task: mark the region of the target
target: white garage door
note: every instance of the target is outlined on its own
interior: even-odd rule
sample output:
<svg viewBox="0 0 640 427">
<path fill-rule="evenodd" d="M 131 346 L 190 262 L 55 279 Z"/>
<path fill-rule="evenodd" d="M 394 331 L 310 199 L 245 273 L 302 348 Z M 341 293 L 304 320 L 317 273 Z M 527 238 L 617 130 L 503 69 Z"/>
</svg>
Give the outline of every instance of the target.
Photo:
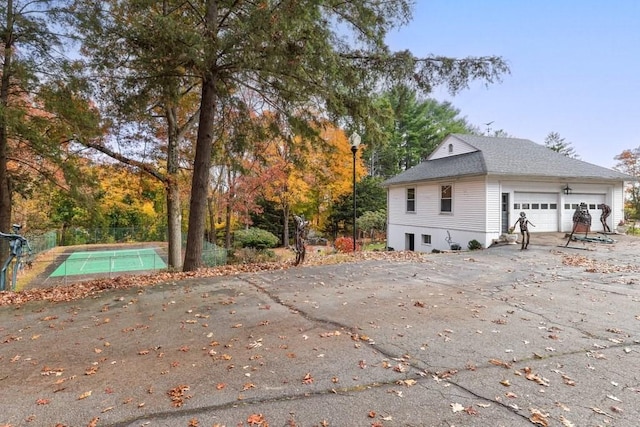
<svg viewBox="0 0 640 427">
<path fill-rule="evenodd" d="M 520 212 L 524 212 L 529 220 L 535 227 L 528 229 L 532 232 L 554 232 L 558 231 L 558 199 L 559 195 L 554 193 L 514 192 L 514 218 L 511 225 L 517 220 Z M 519 231 L 517 226 L 515 231 Z"/>
<path fill-rule="evenodd" d="M 572 194 L 565 197 L 565 204 L 564 204 L 562 231 L 571 231 L 573 226 L 573 215 L 576 209 L 582 202 L 586 203 L 592 219 L 591 231 L 597 232 L 599 231 L 603 231 L 603 226 L 601 225 L 600 218 L 602 211 L 596 206 L 605 203 L 605 194 Z M 614 229 L 611 223 L 611 217 L 609 217 L 608 224 L 611 229 Z"/>
</svg>

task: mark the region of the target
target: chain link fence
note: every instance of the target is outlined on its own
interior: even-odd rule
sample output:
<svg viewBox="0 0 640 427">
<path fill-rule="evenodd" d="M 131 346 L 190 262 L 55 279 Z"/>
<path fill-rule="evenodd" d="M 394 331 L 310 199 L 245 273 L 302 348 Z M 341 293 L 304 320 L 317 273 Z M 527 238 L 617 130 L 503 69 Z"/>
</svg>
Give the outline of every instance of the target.
<svg viewBox="0 0 640 427">
<path fill-rule="evenodd" d="M 19 276 L 24 278 L 29 283 L 28 287 L 51 286 L 61 282 L 68 283 L 76 281 L 80 278 L 64 274 L 55 280 L 49 277 L 58 265 L 67 258 L 68 254 L 64 247 L 71 246 L 126 244 L 122 247 L 148 247 L 152 244 L 159 256 L 166 262 L 167 258 L 166 247 L 166 233 L 157 233 L 131 227 L 133 228 L 111 228 L 89 229 L 77 228 L 60 231 L 51 231 L 38 235 L 25 234 L 31 248 L 32 256 L 27 257 L 26 250 L 19 266 Z M 227 264 L 228 253 L 226 249 L 209 242 L 205 241 L 203 246 L 202 257 L 202 266 L 207 267 L 215 267 Z M 150 270 L 158 271 L 165 268 L 155 264 Z M 184 250 L 186 240 L 186 233 L 182 235 L 182 246 Z M 109 272 L 105 276 L 114 277 L 118 272 Z M 4 245 L 8 251 L 8 242 L 3 240 L 0 245 Z M 19 277 L 17 288 L 24 288 Z M 132 271 L 119 274 L 132 274 L 137 272 Z M 82 251 L 86 249 L 80 248 L 76 250 Z"/>
</svg>

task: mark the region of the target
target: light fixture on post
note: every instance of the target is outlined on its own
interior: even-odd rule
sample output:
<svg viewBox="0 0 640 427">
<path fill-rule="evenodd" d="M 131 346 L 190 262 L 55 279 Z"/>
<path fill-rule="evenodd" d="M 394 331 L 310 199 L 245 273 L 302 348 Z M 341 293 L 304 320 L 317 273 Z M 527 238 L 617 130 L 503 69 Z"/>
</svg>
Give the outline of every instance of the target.
<svg viewBox="0 0 640 427">
<path fill-rule="evenodd" d="M 569 187 L 568 182 L 563 189 L 564 194 L 566 195 L 570 195 L 572 191 L 573 190 Z"/>
<path fill-rule="evenodd" d="M 360 136 L 356 131 L 350 136 L 351 150 L 353 157 L 353 220 L 353 252 L 357 251 L 356 250 L 356 240 L 357 236 L 356 229 L 356 172 L 356 154 L 358 150 L 361 140 Z"/>
</svg>

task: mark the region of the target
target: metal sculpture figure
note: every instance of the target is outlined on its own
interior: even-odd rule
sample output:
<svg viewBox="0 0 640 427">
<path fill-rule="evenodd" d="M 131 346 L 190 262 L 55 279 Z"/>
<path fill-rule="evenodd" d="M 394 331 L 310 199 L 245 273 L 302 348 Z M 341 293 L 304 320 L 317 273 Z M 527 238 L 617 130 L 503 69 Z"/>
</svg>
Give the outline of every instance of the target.
<svg viewBox="0 0 640 427">
<path fill-rule="evenodd" d="M 601 212 L 600 221 L 603 227 L 603 231 L 606 232 L 611 232 L 611 230 L 607 223 L 607 219 L 610 215 L 611 211 L 611 207 L 603 203 L 596 206 L 601 210 Z"/>
<path fill-rule="evenodd" d="M 582 202 L 576 209 L 573 215 L 573 228 L 565 246 L 566 247 L 573 238 L 573 235 L 580 225 L 584 225 L 585 229 L 585 234 L 584 238 L 586 239 L 591 226 L 592 219 L 591 215 L 588 210 L 587 203 Z"/>
<path fill-rule="evenodd" d="M 8 267 L 15 257 L 16 261 L 13 268 L 11 285 L 11 289 L 15 289 L 17 278 L 17 273 L 21 265 L 21 261 L 25 247 L 31 255 L 32 250 L 27 239 L 18 233 L 22 227 L 18 224 L 13 224 L 12 228 L 14 233 L 6 233 L 0 232 L 0 237 L 9 240 L 10 253 L 8 258 L 6 259 L 0 272 L 0 291 L 5 290 L 6 284 L 6 275 Z"/>
<path fill-rule="evenodd" d="M 305 241 L 307 237 L 309 221 L 306 221 L 303 216 L 294 215 L 294 219 L 296 224 L 295 239 L 295 249 L 296 255 L 295 266 L 296 266 L 304 262 L 304 260 L 306 253 Z"/>
<path fill-rule="evenodd" d="M 528 245 L 530 240 L 530 235 L 528 225 L 535 227 L 535 225 L 529 221 L 526 217 L 526 212 L 520 212 L 520 216 L 516 222 L 513 227 L 515 229 L 516 225 L 519 225 L 520 230 L 522 237 L 521 250 L 528 249 Z"/>
</svg>

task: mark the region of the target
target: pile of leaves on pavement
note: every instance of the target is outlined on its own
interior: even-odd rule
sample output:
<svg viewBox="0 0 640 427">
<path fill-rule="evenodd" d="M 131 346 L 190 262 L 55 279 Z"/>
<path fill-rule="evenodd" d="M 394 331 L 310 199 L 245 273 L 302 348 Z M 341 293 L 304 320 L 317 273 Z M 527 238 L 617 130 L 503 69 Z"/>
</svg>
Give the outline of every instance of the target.
<svg viewBox="0 0 640 427">
<path fill-rule="evenodd" d="M 595 273 L 633 272 L 640 272 L 640 267 L 633 265 L 617 265 L 600 262 L 594 259 L 581 255 L 571 255 L 563 254 L 562 263 L 565 265 L 580 267 L 584 267 L 586 272 Z"/>
<path fill-rule="evenodd" d="M 295 268 L 291 262 L 270 262 L 266 263 L 227 265 L 210 268 L 204 268 L 190 272 L 160 272 L 148 275 L 124 275 L 113 278 L 98 279 L 55 287 L 30 289 L 16 292 L 10 291 L 0 291 L 0 306 L 16 305 L 34 301 L 44 301 L 59 302 L 76 300 L 97 294 L 109 289 L 123 289 L 152 286 L 157 284 L 195 278 L 202 278 L 224 276 L 263 271 L 268 271 Z M 414 252 L 397 251 L 399 252 L 358 252 L 354 254 L 341 254 L 318 256 L 319 257 L 310 256 L 304 265 L 326 265 L 367 260 L 379 260 L 420 262 L 424 260 L 424 255 Z"/>
</svg>

